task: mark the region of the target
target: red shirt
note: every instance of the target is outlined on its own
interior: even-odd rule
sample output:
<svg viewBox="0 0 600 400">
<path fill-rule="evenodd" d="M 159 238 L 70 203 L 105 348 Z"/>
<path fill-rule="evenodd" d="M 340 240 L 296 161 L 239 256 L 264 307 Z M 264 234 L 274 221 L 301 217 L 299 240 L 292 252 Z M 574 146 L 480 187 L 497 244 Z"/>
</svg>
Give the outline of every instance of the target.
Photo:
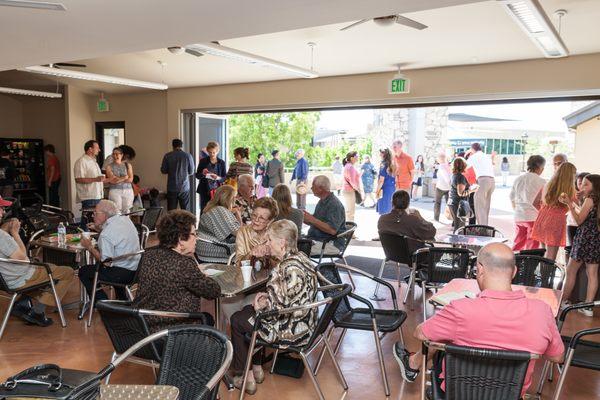
<svg viewBox="0 0 600 400">
<path fill-rule="evenodd" d="M 470 185 L 472 185 L 476 183 L 477 181 L 475 171 L 473 167 L 468 167 L 464 172 L 463 174 L 467 180 Z"/>
<path fill-rule="evenodd" d="M 412 185 L 412 176 L 411 172 L 415 169 L 413 160 L 411 156 L 404 152 L 399 156 L 395 156 L 394 161 L 396 168 L 396 189 L 405 189 L 410 190 Z"/>
<path fill-rule="evenodd" d="M 422 332 L 430 341 L 450 343 L 457 345 L 503 350 L 512 350 L 525 351 L 551 357 L 563 354 L 564 347 L 550 306 L 540 300 L 526 298 L 522 291 L 502 291 L 484 290 L 474 299 L 465 299 L 455 300 L 422 324 Z M 535 361 L 530 361 L 523 387 L 522 396 L 531 384 Z"/>
<path fill-rule="evenodd" d="M 49 176 L 51 167 L 54 167 L 54 172 L 52 176 L 50 182 L 54 182 L 60 179 L 60 166 L 58 158 L 54 155 L 50 154 L 52 155 L 48 155 L 47 160 L 47 173 L 46 171 L 47 179 Z"/>
</svg>

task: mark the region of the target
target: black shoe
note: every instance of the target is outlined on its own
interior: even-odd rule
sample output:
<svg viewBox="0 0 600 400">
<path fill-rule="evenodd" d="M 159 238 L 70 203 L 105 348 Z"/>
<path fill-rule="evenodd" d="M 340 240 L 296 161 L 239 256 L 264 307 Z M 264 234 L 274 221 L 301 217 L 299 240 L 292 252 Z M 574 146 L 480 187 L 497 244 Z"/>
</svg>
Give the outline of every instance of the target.
<svg viewBox="0 0 600 400">
<path fill-rule="evenodd" d="M 419 369 L 412 369 L 409 364 L 409 360 L 410 354 L 404 347 L 401 342 L 396 342 L 394 346 L 394 356 L 398 362 L 403 379 L 408 382 L 414 382 L 417 377 L 419 373 Z"/>
<path fill-rule="evenodd" d="M 49 326 L 53 324 L 53 319 L 49 318 L 43 313 L 36 313 L 32 308 L 30 311 L 22 316 L 22 319 L 26 321 L 27 323 L 40 326 L 45 327 Z"/>
<path fill-rule="evenodd" d="M 30 296 L 23 295 L 15 302 L 11 311 L 11 315 L 21 318 L 25 314 L 29 313 L 33 305 Z"/>
</svg>

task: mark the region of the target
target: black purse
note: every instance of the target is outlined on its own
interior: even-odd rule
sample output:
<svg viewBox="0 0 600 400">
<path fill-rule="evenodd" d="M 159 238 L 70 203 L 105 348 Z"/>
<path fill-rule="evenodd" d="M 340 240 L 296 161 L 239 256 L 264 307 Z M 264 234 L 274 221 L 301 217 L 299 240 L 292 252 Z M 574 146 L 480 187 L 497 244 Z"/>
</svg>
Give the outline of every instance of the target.
<svg viewBox="0 0 600 400">
<path fill-rule="evenodd" d="M 361 193 L 355 189 L 353 189 L 355 198 L 355 203 L 358 204 L 362 204 L 363 201 Z M 346 183 L 347 181 L 348 185 L 352 187 L 352 186 L 348 180 L 346 178 Z"/>
<path fill-rule="evenodd" d="M 292 356 L 285 353 L 281 354 L 277 357 L 273 371 L 276 374 L 290 377 L 298 379 L 302 377 L 304 370 L 304 365 L 301 359 Z"/>
<path fill-rule="evenodd" d="M 53 364 L 41 364 L 25 370 L 7 379 L 4 383 L 0 384 L 0 399 L 21 398 L 53 399 L 68 400 L 89 400 L 96 399 L 99 393 L 101 375 L 92 372 L 67 369 L 63 369 L 57 365 Z"/>
</svg>

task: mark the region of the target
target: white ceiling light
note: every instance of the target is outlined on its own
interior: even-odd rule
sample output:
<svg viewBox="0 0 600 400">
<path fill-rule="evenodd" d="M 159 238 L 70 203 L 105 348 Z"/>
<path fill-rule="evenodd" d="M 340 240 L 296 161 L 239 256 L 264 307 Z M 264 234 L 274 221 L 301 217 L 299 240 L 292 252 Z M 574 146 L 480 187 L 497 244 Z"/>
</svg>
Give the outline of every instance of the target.
<svg viewBox="0 0 600 400">
<path fill-rule="evenodd" d="M 508 13 L 519 25 L 535 44 L 544 54 L 548 58 L 555 58 L 568 56 L 569 52 L 564 43 L 540 4 L 538 0 L 499 0 L 502 4 Z"/>
<path fill-rule="evenodd" d="M 46 10 L 57 11 L 67 11 L 64 5 L 60 3 L 55 3 L 38 1 L 18 0 L 0 0 L 0 6 L 5 6 L 25 8 L 29 8 Z"/>
<path fill-rule="evenodd" d="M 310 70 L 249 53 L 242 51 L 226 47 L 219 44 L 207 43 L 201 43 L 199 44 L 193 44 L 185 46 L 185 48 L 197 51 L 206 54 L 226 58 L 237 61 L 260 66 L 276 69 L 287 73 L 305 78 L 314 78 L 318 77 L 318 74 Z"/>
<path fill-rule="evenodd" d="M 105 75 L 62 69 L 40 66 L 32 66 L 19 69 L 21 71 L 36 73 L 67 78 L 87 80 L 108 83 L 112 84 L 130 86 L 150 89 L 163 90 L 168 89 L 168 85 L 161 83 L 150 82 Z"/>
<path fill-rule="evenodd" d="M 20 95 L 25 95 L 38 97 L 55 98 L 62 98 L 62 94 L 60 93 L 47 92 L 21 89 L 4 87 L 0 87 L 0 93 Z"/>
</svg>

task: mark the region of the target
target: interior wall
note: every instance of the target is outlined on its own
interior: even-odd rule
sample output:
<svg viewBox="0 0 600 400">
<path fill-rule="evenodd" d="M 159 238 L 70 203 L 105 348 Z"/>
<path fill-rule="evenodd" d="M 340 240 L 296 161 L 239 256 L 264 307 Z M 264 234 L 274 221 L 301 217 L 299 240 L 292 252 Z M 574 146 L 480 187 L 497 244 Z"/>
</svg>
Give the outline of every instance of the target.
<svg viewBox="0 0 600 400">
<path fill-rule="evenodd" d="M 0 137 L 7 138 L 18 137 L 22 137 L 23 131 L 23 108 L 21 102 L 13 96 L 0 94 Z"/>
<path fill-rule="evenodd" d="M 78 216 L 80 213 L 80 206 L 76 202 L 76 197 L 73 173 L 74 164 L 77 159 L 82 156 L 84 152 L 83 147 L 85 142 L 94 138 L 95 134 L 94 129 L 93 108 L 91 108 L 91 97 L 80 89 L 74 86 L 70 85 L 65 89 L 66 95 L 65 108 L 67 137 L 66 141 L 67 157 L 67 161 L 66 176 L 68 184 L 68 204 L 70 209 Z"/>
</svg>

